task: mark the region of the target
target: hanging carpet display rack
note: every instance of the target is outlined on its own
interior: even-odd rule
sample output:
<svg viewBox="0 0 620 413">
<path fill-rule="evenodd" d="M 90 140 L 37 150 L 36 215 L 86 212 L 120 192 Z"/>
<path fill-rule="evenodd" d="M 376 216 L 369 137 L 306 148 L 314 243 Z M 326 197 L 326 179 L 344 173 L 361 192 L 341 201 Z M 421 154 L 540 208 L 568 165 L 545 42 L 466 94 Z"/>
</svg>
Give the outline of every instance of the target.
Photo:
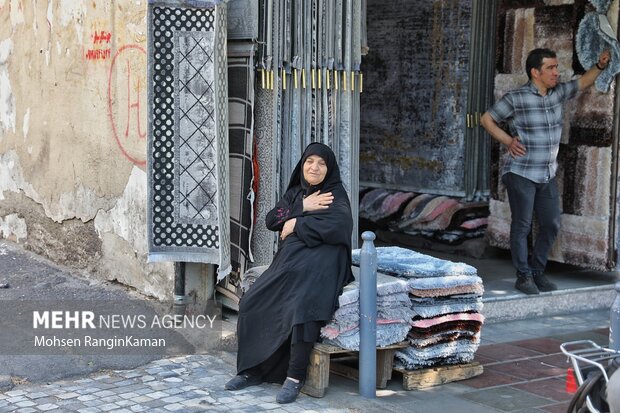
<svg viewBox="0 0 620 413">
<path fill-rule="evenodd" d="M 306 145 L 316 141 L 329 145 L 337 155 L 344 185 L 349 194 L 354 217 L 357 217 L 358 194 L 359 122 L 359 100 L 363 87 L 363 76 L 360 70 L 362 46 L 362 18 L 365 1 L 357 0 L 260 0 L 259 5 L 259 29 L 256 80 L 257 84 L 256 111 L 257 121 L 255 130 L 259 148 L 258 159 L 262 162 L 258 197 L 257 222 L 264 220 L 264 216 L 285 188 L 287 180 Z M 277 238 L 257 226 L 253 246 L 257 265 L 269 263 Z M 358 231 L 355 222 L 354 234 Z"/>
</svg>

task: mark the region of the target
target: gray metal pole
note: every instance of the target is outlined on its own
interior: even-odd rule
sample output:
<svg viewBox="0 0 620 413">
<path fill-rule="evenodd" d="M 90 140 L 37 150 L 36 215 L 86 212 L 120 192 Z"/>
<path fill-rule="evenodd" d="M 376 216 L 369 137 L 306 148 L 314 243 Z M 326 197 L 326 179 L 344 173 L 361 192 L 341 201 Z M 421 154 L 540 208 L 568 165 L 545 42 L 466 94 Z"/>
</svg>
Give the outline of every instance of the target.
<svg viewBox="0 0 620 413">
<path fill-rule="evenodd" d="M 620 281 L 615 284 L 616 295 L 615 299 L 611 307 L 610 313 L 609 344 L 610 348 L 617 351 L 620 351 Z"/>
<path fill-rule="evenodd" d="M 185 299 L 186 269 L 186 262 L 174 262 L 174 297 L 173 310 L 175 315 L 185 315 L 186 305 Z"/>
<path fill-rule="evenodd" d="M 377 255 L 374 245 L 375 233 L 367 231 L 362 234 L 363 243 L 361 248 L 360 267 L 360 340 L 359 363 L 359 391 L 360 395 L 366 398 L 376 398 L 376 328 L 377 310 L 376 306 L 377 288 L 376 282 L 377 274 Z"/>
</svg>

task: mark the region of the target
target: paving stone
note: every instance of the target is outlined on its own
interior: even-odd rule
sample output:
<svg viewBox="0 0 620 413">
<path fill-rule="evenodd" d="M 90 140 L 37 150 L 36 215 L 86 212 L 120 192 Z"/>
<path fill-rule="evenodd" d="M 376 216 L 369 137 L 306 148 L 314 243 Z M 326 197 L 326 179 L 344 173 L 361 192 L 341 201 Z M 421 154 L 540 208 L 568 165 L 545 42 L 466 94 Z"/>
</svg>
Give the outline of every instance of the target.
<svg viewBox="0 0 620 413">
<path fill-rule="evenodd" d="M 164 390 L 167 394 L 172 395 L 183 393 L 184 393 L 184 390 L 180 387 L 171 387 L 175 384 L 171 384 L 170 387 L 169 387 Z"/>
<path fill-rule="evenodd" d="M 115 383 L 115 386 L 118 387 L 127 387 L 135 384 L 136 382 L 136 381 L 132 379 L 128 379 L 126 380 L 122 380 Z"/>
<path fill-rule="evenodd" d="M 189 407 L 192 406 L 200 406 L 204 400 L 204 398 L 200 397 L 198 398 L 193 398 L 184 400 L 180 402 L 182 404 Z"/>
<path fill-rule="evenodd" d="M 139 394 L 135 392 L 131 391 L 133 392 L 122 393 L 118 396 L 124 399 L 132 399 L 139 396 Z M 124 388 L 123 390 L 125 390 Z"/>
<path fill-rule="evenodd" d="M 150 388 L 144 388 L 133 391 L 139 395 L 144 395 L 148 394 L 152 392 L 152 389 Z"/>
<path fill-rule="evenodd" d="M 69 399 L 76 398 L 80 396 L 78 393 L 72 392 L 66 392 L 68 393 L 64 393 L 56 395 L 56 397 L 57 397 L 64 400 Z"/>
<path fill-rule="evenodd" d="M 263 408 L 261 409 L 269 410 L 277 408 L 281 407 L 279 406 L 281 405 L 274 403 L 262 403 L 257 405 L 259 406 L 257 407 Z"/>
<path fill-rule="evenodd" d="M 78 400 L 84 402 L 90 400 L 97 400 L 97 397 L 96 397 L 91 394 L 85 394 L 81 396 L 78 396 Z"/>
<path fill-rule="evenodd" d="M 102 398 L 114 395 L 116 394 L 113 391 L 109 390 L 101 390 L 96 392 L 92 394 L 97 397 Z"/>
<path fill-rule="evenodd" d="M 165 383 L 157 382 L 150 382 L 146 384 L 153 390 L 156 391 L 163 390 L 169 388 Z"/>
<path fill-rule="evenodd" d="M 175 396 L 171 396 L 161 399 L 163 401 L 167 403 L 177 403 L 183 401 L 184 399 L 183 397 Z"/>
<path fill-rule="evenodd" d="M 4 393 L 6 394 L 4 395 L 11 397 L 21 396 L 26 394 L 28 393 L 24 390 L 12 390 Z"/>
<path fill-rule="evenodd" d="M 101 410 L 97 408 L 91 407 L 87 407 L 89 408 L 80 409 L 80 413 L 99 413 L 103 410 Z"/>
<path fill-rule="evenodd" d="M 64 389 L 63 390 L 68 393 L 70 392 L 74 392 L 81 389 L 83 387 L 79 386 L 66 386 L 62 388 Z"/>
<path fill-rule="evenodd" d="M 32 400 L 24 400 L 14 404 L 17 405 L 15 406 L 22 408 L 35 406 L 36 404 L 37 403 L 30 401 Z"/>
<path fill-rule="evenodd" d="M 144 383 L 138 381 L 134 381 L 132 385 L 123 386 L 120 392 L 120 393 L 124 393 L 133 392 L 144 388 Z"/>
<path fill-rule="evenodd" d="M 119 407 L 115 404 L 113 403 L 110 403 L 99 406 L 98 406 L 101 411 L 108 412 L 116 409 Z"/>
<path fill-rule="evenodd" d="M 138 403 L 143 403 L 148 402 L 154 400 L 154 399 L 148 396 L 144 395 L 133 398 L 132 400 Z"/>
<path fill-rule="evenodd" d="M 94 399 L 96 400 L 91 400 L 83 401 L 82 403 L 86 406 L 90 407 L 94 407 L 107 404 L 99 399 Z"/>
<path fill-rule="evenodd" d="M 138 378 L 141 376 L 141 372 L 137 371 L 127 370 L 123 370 L 125 371 L 118 371 L 118 373 L 122 376 L 126 378 Z"/>
<path fill-rule="evenodd" d="M 161 401 L 161 400 L 156 399 L 158 400 L 153 400 L 146 402 L 143 403 L 144 405 L 149 407 L 152 408 L 157 408 L 162 407 L 166 405 L 166 403 Z"/>
<path fill-rule="evenodd" d="M 75 383 L 82 384 L 90 383 L 94 381 L 92 378 L 83 378 L 85 379 L 80 379 L 75 381 Z"/>
<path fill-rule="evenodd" d="M 181 383 L 184 381 L 181 378 L 177 377 L 167 377 L 169 378 L 165 378 L 164 381 L 170 383 Z"/>
<path fill-rule="evenodd" d="M 115 394 L 113 395 L 107 396 L 100 399 L 104 404 L 111 403 L 115 403 L 119 401 L 123 400 L 121 397 Z"/>
<path fill-rule="evenodd" d="M 147 397 L 150 397 L 152 399 L 159 399 L 164 398 L 168 396 L 168 394 L 162 391 L 157 391 L 152 393 Z"/>
<path fill-rule="evenodd" d="M 164 406 L 164 410 L 165 409 L 168 411 L 181 411 L 185 408 L 182 404 L 176 403 L 172 403 L 174 404 L 169 404 Z"/>
<path fill-rule="evenodd" d="M 28 394 L 28 398 L 32 400 L 34 400 L 48 396 L 47 395 L 47 394 L 43 392 L 33 392 Z"/>
</svg>

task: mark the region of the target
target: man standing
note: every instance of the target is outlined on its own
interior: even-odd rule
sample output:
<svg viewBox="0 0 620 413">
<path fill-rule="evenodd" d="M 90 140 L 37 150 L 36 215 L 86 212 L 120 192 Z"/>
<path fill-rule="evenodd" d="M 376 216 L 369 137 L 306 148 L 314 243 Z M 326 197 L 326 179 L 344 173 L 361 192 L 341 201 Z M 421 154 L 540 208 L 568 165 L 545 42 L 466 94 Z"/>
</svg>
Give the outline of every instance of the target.
<svg viewBox="0 0 620 413">
<path fill-rule="evenodd" d="M 559 197 L 556 182 L 557 159 L 563 123 L 562 106 L 563 102 L 576 96 L 577 92 L 590 87 L 610 62 L 610 54 L 607 49 L 601 53 L 597 63 L 578 79 L 563 83 L 559 81 L 558 62 L 554 51 L 547 49 L 535 49 L 530 52 L 526 61 L 526 70 L 529 80 L 526 84 L 507 93 L 481 116 L 481 124 L 492 137 L 507 147 L 507 155 L 501 181 L 506 185 L 511 213 L 510 245 L 513 263 L 517 272 L 516 288 L 527 294 L 537 294 L 541 291 L 553 291 L 558 287 L 544 276 L 544 271 L 549 253 L 560 227 L 560 214 Z M 540 229 L 529 261 L 527 239 L 530 232 L 533 213 L 536 216 Z M 498 124 L 508 122 L 510 134 L 504 131 Z"/>
</svg>

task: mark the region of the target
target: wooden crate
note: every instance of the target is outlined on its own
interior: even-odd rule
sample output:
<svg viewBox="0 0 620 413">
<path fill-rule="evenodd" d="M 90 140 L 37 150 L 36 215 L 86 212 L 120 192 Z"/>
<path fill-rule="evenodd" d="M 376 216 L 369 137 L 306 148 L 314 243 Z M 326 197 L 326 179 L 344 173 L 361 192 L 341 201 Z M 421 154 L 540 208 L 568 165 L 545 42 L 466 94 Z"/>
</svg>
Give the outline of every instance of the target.
<svg viewBox="0 0 620 413">
<path fill-rule="evenodd" d="M 327 388 L 329 384 L 329 377 L 330 371 L 336 374 L 357 380 L 359 379 L 359 372 L 357 366 L 358 352 L 345 349 L 320 343 L 316 343 L 311 353 L 305 384 L 301 391 L 304 393 L 313 397 L 324 397 Z M 407 347 L 407 343 L 401 343 L 390 346 L 377 348 L 377 354 L 376 358 L 377 366 L 377 388 L 386 388 L 387 382 L 392 376 L 394 354 L 398 349 Z M 345 361 L 354 361 L 354 366 L 342 363 Z"/>
<path fill-rule="evenodd" d="M 483 373 L 483 366 L 476 362 L 457 365 L 442 366 L 416 370 L 407 370 L 399 368 L 393 370 L 400 372 L 403 376 L 403 388 L 406 390 L 413 390 L 431 387 L 451 382 L 468 379 L 479 375 Z"/>
</svg>

